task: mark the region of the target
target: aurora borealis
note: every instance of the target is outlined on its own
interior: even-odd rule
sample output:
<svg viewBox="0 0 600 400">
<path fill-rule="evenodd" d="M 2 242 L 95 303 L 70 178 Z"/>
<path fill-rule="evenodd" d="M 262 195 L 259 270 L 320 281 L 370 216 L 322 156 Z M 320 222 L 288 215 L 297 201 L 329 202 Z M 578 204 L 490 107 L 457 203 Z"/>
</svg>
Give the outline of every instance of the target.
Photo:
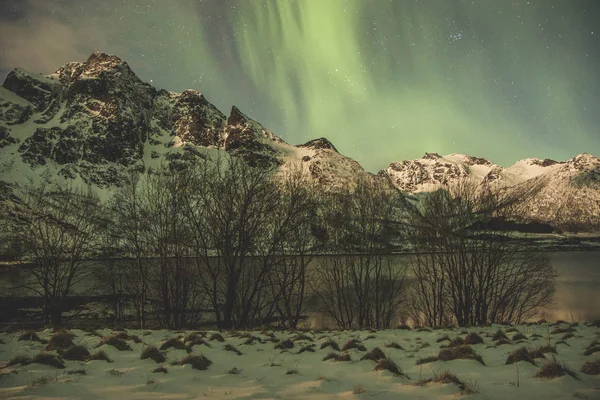
<svg viewBox="0 0 600 400">
<path fill-rule="evenodd" d="M 15 66 L 48 74 L 67 62 L 84 60 L 95 50 L 113 53 L 126 60 L 140 77 L 157 87 L 175 91 L 195 88 L 226 114 L 233 104 L 293 145 L 324 135 L 343 153 L 357 160 L 369 171 L 375 172 L 393 161 L 420 157 L 424 152 L 459 153 L 485 157 L 504 166 L 526 157 L 567 159 L 585 151 L 600 156 L 600 1 L 497 0 L 186 0 L 165 2 L 157 0 L 106 0 L 99 2 L 68 0 L 5 0 L 0 3 L 0 80 Z"/>
</svg>

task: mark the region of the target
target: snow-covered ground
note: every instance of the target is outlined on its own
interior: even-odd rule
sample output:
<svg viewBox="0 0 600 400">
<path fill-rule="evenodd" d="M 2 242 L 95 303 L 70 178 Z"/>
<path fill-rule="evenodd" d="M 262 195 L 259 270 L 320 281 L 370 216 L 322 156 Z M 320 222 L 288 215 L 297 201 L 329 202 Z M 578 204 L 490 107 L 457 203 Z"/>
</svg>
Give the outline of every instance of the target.
<svg viewBox="0 0 600 400">
<path fill-rule="evenodd" d="M 600 399 L 600 375 L 590 375 L 580 372 L 584 362 L 600 361 L 600 344 L 587 351 L 598 352 L 585 356 L 584 352 L 594 340 L 600 340 L 600 328 L 583 324 L 572 326 L 564 324 L 517 325 L 514 330 L 505 326 L 479 327 L 467 329 L 418 330 L 290 332 L 266 331 L 223 333 L 225 341 L 209 340 L 214 332 L 205 332 L 195 338 L 200 342 L 203 335 L 207 344 L 196 344 L 191 349 L 191 355 L 203 355 L 213 363 L 204 370 L 194 369 L 191 364 L 171 365 L 189 355 L 186 349 L 170 348 L 164 351 L 166 362 L 158 363 L 150 359 L 141 360 L 142 344 L 128 339 L 131 350 L 120 351 L 108 344 L 98 346 L 102 338 L 115 334 L 110 329 L 91 334 L 75 329 L 73 343 L 85 345 L 92 354 L 102 349 L 112 361 L 65 361 L 65 369 L 34 363 L 0 368 L 0 398 L 64 399 L 313 399 L 372 398 L 379 399 L 444 399 L 463 395 L 475 399 Z M 535 359 L 537 367 L 526 361 L 506 365 L 507 356 L 514 350 L 524 346 L 535 349 L 549 344 L 556 346 L 555 360 L 575 372 L 576 376 L 566 375 L 551 379 L 534 377 L 542 366 L 553 359 L 552 353 L 546 353 L 546 359 Z M 483 359 L 484 365 L 473 359 L 458 359 L 450 361 L 435 361 L 418 365 L 417 360 L 438 355 L 441 346 L 449 345 L 449 340 L 437 341 L 445 336 L 465 338 L 467 331 L 480 334 L 484 343 L 470 345 Z M 33 357 L 48 345 L 35 341 L 18 341 L 21 332 L 0 334 L 0 367 L 17 356 Z M 127 334 L 144 338 L 145 343 L 159 347 L 169 338 L 177 338 L 183 347 L 186 337 L 193 331 L 161 331 L 131 331 Z M 366 349 L 349 349 L 350 361 L 322 360 L 329 352 L 339 353 L 330 347 L 320 348 L 330 338 L 341 347 L 355 337 Z M 405 376 L 398 376 L 386 370 L 374 370 L 377 362 L 360 358 L 376 347 L 396 363 Z M 426 379 L 440 377 L 445 370 L 453 374 L 463 383 L 437 383 Z M 499 328 L 505 332 L 509 343 L 499 345 L 492 338 Z M 284 351 L 275 347 L 290 338 L 294 346 Z M 42 340 L 49 340 L 53 334 L 49 329 L 37 333 Z M 228 344 L 240 351 L 241 356 L 224 348 Z M 167 369 L 167 373 L 151 372 L 162 365 Z M 515 339 L 518 333 L 524 334 L 525 339 Z M 560 327 L 562 332 L 551 333 Z"/>
</svg>

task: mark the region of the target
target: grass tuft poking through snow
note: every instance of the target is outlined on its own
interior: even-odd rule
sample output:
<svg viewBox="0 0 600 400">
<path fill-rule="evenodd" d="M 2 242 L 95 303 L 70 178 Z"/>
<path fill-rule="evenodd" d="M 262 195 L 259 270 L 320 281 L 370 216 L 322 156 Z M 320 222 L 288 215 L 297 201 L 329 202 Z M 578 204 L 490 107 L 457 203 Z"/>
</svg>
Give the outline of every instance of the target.
<svg viewBox="0 0 600 400">
<path fill-rule="evenodd" d="M 96 360 L 110 362 L 108 363 L 112 362 L 112 361 L 106 353 L 105 351 L 101 350 L 100 350 L 90 356 L 90 360 Z"/>
<path fill-rule="evenodd" d="M 241 356 L 243 353 L 234 346 L 230 344 L 227 344 L 222 348 L 226 351 L 234 352 L 235 353 L 239 356 Z"/>
<path fill-rule="evenodd" d="M 409 377 L 405 375 L 394 361 L 388 358 L 384 358 L 384 359 L 379 360 L 377 364 L 374 369 L 376 371 L 386 370 L 398 376 L 404 376 L 408 378 Z"/>
<path fill-rule="evenodd" d="M 209 341 L 212 341 L 217 340 L 219 342 L 223 342 L 225 341 L 223 337 L 220 333 L 214 333 L 210 336 Z"/>
<path fill-rule="evenodd" d="M 557 362 L 553 360 L 545 363 L 538 371 L 535 376 L 536 378 L 551 379 L 559 377 L 566 375 L 570 375 L 576 379 L 578 378 L 575 372 L 565 365 Z"/>
<path fill-rule="evenodd" d="M 228 374 L 235 375 L 239 375 L 242 371 L 242 369 L 239 369 L 235 367 L 234 367 L 227 371 Z"/>
<path fill-rule="evenodd" d="M 74 345 L 64 351 L 60 352 L 61 356 L 66 360 L 75 361 L 86 361 L 90 359 L 91 355 L 89 351 L 86 346 L 80 345 Z"/>
<path fill-rule="evenodd" d="M 342 351 L 346 351 L 352 349 L 356 349 L 360 351 L 366 351 L 366 347 L 362 344 L 360 340 L 356 339 L 351 339 L 346 343 L 345 343 L 341 350 Z"/>
<path fill-rule="evenodd" d="M 462 346 L 454 347 L 451 348 L 441 349 L 437 356 L 438 360 L 445 361 L 449 361 L 457 359 L 471 359 L 475 360 L 479 362 L 484 366 L 485 364 L 481 356 L 475 352 L 472 348 L 467 345 Z"/>
<path fill-rule="evenodd" d="M 332 339 L 328 339 L 328 340 L 322 343 L 320 347 L 320 349 L 324 349 L 328 347 L 330 347 L 335 350 L 340 352 L 340 348 L 337 342 L 336 342 Z"/>
<path fill-rule="evenodd" d="M 294 347 L 294 342 L 288 339 L 285 340 L 278 343 L 274 346 L 274 349 L 290 349 Z"/>
<path fill-rule="evenodd" d="M 405 350 L 401 345 L 396 342 L 391 342 L 384 345 L 384 347 L 388 348 L 392 348 L 401 350 Z"/>
<path fill-rule="evenodd" d="M 26 331 L 19 336 L 18 341 L 34 341 L 41 342 L 41 340 L 35 331 Z"/>
<path fill-rule="evenodd" d="M 438 360 L 437 356 L 426 356 L 428 357 L 421 358 L 416 361 L 416 365 L 420 365 L 429 363 L 434 362 Z"/>
<path fill-rule="evenodd" d="M 60 330 L 52 335 L 48 344 L 46 347 L 46 350 L 65 350 L 74 345 L 73 340 L 76 336 L 76 335 L 65 330 Z"/>
<path fill-rule="evenodd" d="M 7 367 L 19 364 L 23 366 L 27 365 L 31 362 L 31 358 L 28 357 L 23 355 L 18 355 L 9 360 L 7 364 L 5 366 Z"/>
<path fill-rule="evenodd" d="M 186 348 L 185 344 L 183 342 L 176 338 L 171 338 L 166 341 L 160 346 L 160 350 L 162 351 L 166 350 L 170 348 L 174 348 L 180 350 L 182 350 Z"/>
<path fill-rule="evenodd" d="M 168 372 L 167 368 L 163 366 L 160 366 L 151 371 L 153 372 L 151 373 L 168 373 Z"/>
<path fill-rule="evenodd" d="M 480 344 L 484 343 L 484 341 L 482 337 L 476 333 L 475 332 L 471 332 L 466 336 L 464 340 L 464 344 L 471 345 Z"/>
<path fill-rule="evenodd" d="M 42 364 L 45 365 L 52 366 L 58 369 L 64 369 L 65 365 L 64 360 L 60 356 L 49 353 L 41 352 L 31 359 L 30 363 Z"/>
<path fill-rule="evenodd" d="M 386 357 L 382 350 L 377 347 L 375 347 L 361 358 L 360 360 L 369 360 L 377 362 L 381 359 L 387 358 Z"/>
<path fill-rule="evenodd" d="M 156 346 L 147 346 L 142 352 L 140 357 L 142 360 L 147 359 L 151 359 L 157 363 L 162 363 L 166 361 L 166 357 L 164 353 L 159 350 Z"/>
<path fill-rule="evenodd" d="M 597 360 L 593 361 L 589 361 L 585 362 L 581 369 L 581 372 L 588 375 L 600 375 L 600 360 Z"/>
<path fill-rule="evenodd" d="M 122 351 L 132 351 L 132 349 L 130 345 L 122 339 L 118 338 L 114 336 L 108 336 L 110 337 L 105 337 L 103 338 L 98 346 L 99 347 L 103 345 L 109 345 L 115 347 L 117 350 Z"/>
<path fill-rule="evenodd" d="M 199 370 L 206 370 L 213 363 L 203 355 L 190 355 L 176 363 L 179 365 L 183 365 L 188 364 L 192 365 L 192 368 Z"/>
<path fill-rule="evenodd" d="M 505 340 L 507 340 L 508 342 L 509 339 L 504 332 L 500 329 L 498 329 L 494 334 L 492 337 L 492 341 Z"/>
</svg>

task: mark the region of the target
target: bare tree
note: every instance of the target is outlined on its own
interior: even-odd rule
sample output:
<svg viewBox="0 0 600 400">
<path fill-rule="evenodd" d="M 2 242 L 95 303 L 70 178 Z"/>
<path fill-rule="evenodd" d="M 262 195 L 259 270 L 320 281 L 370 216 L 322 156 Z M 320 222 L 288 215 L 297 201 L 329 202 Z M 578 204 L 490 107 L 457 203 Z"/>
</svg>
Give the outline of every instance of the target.
<svg viewBox="0 0 600 400">
<path fill-rule="evenodd" d="M 493 322 L 506 322 L 517 323 L 534 316 L 537 311 L 553 299 L 555 274 L 546 254 L 504 234 L 487 229 L 486 221 L 516 201 L 515 197 L 501 196 L 470 181 L 461 181 L 455 185 L 426 195 L 411 219 L 413 246 L 415 254 L 412 264 L 413 283 L 411 292 L 413 316 L 417 322 L 435 326 L 455 323 L 461 326 L 469 324 L 477 325 Z"/>
<path fill-rule="evenodd" d="M 315 289 L 321 303 L 321 311 L 333 319 L 340 328 L 358 327 L 363 328 L 389 328 L 398 316 L 398 312 L 404 300 L 404 288 L 405 268 L 393 263 L 389 254 L 398 235 L 397 228 L 404 205 L 399 194 L 379 180 L 359 181 L 353 191 L 349 193 L 330 194 L 325 203 L 325 217 L 327 225 L 329 248 L 335 253 L 342 253 L 333 257 L 327 257 L 320 268 L 315 272 L 318 278 Z"/>
<path fill-rule="evenodd" d="M 43 311 L 45 322 L 57 325 L 62 324 L 62 316 L 67 298 L 72 292 L 74 287 L 82 282 L 91 273 L 91 264 L 85 261 L 97 250 L 99 227 L 102 223 L 98 198 L 89 191 L 78 190 L 71 186 L 60 187 L 47 183 L 36 186 L 29 186 L 22 190 L 20 198 L 20 214 L 12 220 L 12 233 L 20 243 L 23 258 L 31 262 L 33 266 L 24 269 L 24 278 L 23 287 L 32 291 L 43 298 Z"/>
</svg>

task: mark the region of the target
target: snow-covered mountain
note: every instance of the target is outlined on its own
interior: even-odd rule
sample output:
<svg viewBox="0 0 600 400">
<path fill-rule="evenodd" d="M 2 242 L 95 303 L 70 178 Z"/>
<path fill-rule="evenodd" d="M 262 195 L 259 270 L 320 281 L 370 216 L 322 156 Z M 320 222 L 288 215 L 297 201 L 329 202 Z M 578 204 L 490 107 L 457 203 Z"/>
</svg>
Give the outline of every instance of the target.
<svg viewBox="0 0 600 400">
<path fill-rule="evenodd" d="M 301 164 L 311 178 L 328 189 L 346 186 L 358 176 L 371 176 L 355 161 L 342 155 L 325 139 L 318 139 L 299 146 L 290 145 L 272 132 L 247 116 L 234 106 L 228 118 L 196 90 L 187 90 L 181 93 L 158 90 L 139 79 L 126 62 L 113 55 L 96 52 L 83 62 L 70 62 L 51 75 L 45 76 L 16 69 L 9 73 L 0 91 L 0 179 L 9 182 L 21 182 L 27 179 L 37 180 L 43 174 L 56 175 L 85 182 L 101 189 L 117 185 L 130 170 L 142 171 L 154 168 L 164 161 L 192 160 L 208 149 L 223 149 L 230 153 L 244 157 L 251 165 L 289 167 L 293 164 Z"/>
<path fill-rule="evenodd" d="M 427 192 L 466 178 L 471 179 L 497 190 L 528 192 L 530 188 L 538 188 L 534 195 L 524 200 L 516 208 L 526 219 L 539 221 L 570 230 L 593 229 L 600 228 L 600 159 L 588 154 L 581 154 L 567 161 L 559 162 L 548 159 L 543 160 L 532 158 L 521 160 L 506 168 L 499 166 L 484 158 L 473 157 L 461 154 L 453 154 L 442 156 L 436 153 L 426 153 L 422 158 L 393 163 L 379 174 L 388 176 L 394 186 L 402 190 L 413 193 Z"/>
</svg>

